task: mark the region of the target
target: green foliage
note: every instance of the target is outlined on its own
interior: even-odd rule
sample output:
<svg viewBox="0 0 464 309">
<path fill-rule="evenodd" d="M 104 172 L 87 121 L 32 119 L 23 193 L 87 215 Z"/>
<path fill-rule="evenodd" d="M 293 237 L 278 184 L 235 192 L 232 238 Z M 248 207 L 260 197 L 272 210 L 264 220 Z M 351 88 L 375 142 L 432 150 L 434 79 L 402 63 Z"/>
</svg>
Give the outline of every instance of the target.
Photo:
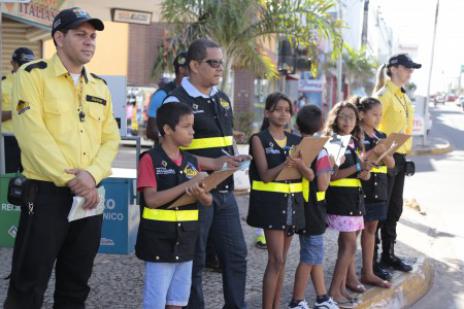
<svg viewBox="0 0 464 309">
<path fill-rule="evenodd" d="M 350 85 L 352 89 L 363 87 L 367 93 L 371 93 L 374 85 L 375 75 L 375 70 L 379 65 L 377 61 L 371 57 L 366 54 L 366 50 L 365 46 L 358 50 L 352 48 L 345 43 L 343 57 L 343 71 L 347 80 Z"/>
<path fill-rule="evenodd" d="M 247 143 L 253 132 L 254 113 L 250 111 L 245 111 L 237 112 L 239 111 L 235 112 L 234 113 L 234 127 L 239 131 L 243 132 L 244 134 L 243 138 L 240 139 L 239 143 Z"/>
<path fill-rule="evenodd" d="M 333 48 L 332 57 L 337 57 L 342 48 L 342 39 L 340 30 L 343 25 L 341 21 L 335 19 L 330 13 L 336 4 L 336 0 L 163 0 L 161 18 L 171 26 L 171 39 L 163 45 L 153 68 L 153 77 L 158 77 L 166 67 L 166 63 L 170 63 L 178 50 L 183 49 L 197 38 L 207 37 L 219 43 L 223 48 L 225 60 L 225 71 L 223 85 L 226 84 L 228 73 L 232 67 L 245 67 L 257 76 L 271 79 L 278 77 L 278 72 L 274 63 L 262 52 L 265 45 L 282 36 L 287 38 L 294 44 L 308 49 L 309 55 L 313 61 L 313 68 L 317 68 L 317 62 L 319 58 L 319 46 L 321 39 L 329 39 Z"/>
</svg>

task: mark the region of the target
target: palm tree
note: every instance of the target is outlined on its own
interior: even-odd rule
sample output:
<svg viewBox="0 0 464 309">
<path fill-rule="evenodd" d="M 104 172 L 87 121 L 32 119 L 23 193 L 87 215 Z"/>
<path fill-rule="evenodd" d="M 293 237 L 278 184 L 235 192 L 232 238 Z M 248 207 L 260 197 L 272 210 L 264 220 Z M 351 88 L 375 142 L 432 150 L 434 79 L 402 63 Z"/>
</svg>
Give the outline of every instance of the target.
<svg viewBox="0 0 464 309">
<path fill-rule="evenodd" d="M 219 43 L 223 47 L 225 65 L 222 86 L 226 85 L 230 70 L 234 67 L 243 67 L 254 73 L 259 77 L 270 78 L 278 77 L 278 72 L 276 67 L 269 57 L 262 52 L 263 48 L 283 36 L 297 46 L 308 50 L 308 55 L 313 61 L 313 68 L 317 68 L 320 39 L 329 39 L 332 45 L 334 58 L 341 51 L 342 43 L 341 31 L 342 22 L 333 18 L 330 12 L 336 4 L 336 0 L 165 0 L 162 4 L 162 17 L 171 27 L 171 37 L 160 47 L 153 71 L 153 77 L 157 77 L 165 70 L 177 51 L 183 49 L 197 38 L 207 37 Z"/>
<path fill-rule="evenodd" d="M 375 70 L 378 66 L 377 61 L 371 57 L 367 55 L 365 46 L 362 46 L 361 49 L 357 50 L 345 44 L 344 48 L 343 59 L 343 70 L 346 79 L 351 89 L 364 88 L 365 93 L 371 93 L 374 85 L 375 74 Z"/>
</svg>

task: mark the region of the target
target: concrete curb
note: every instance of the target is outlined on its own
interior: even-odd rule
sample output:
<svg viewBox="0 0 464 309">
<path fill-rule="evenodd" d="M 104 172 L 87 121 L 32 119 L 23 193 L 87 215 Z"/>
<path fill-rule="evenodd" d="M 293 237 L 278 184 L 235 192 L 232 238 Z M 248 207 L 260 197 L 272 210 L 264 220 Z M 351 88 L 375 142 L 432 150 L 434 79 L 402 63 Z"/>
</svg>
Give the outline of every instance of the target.
<svg viewBox="0 0 464 309">
<path fill-rule="evenodd" d="M 419 257 L 413 267 L 411 272 L 406 274 L 402 273 L 395 273 L 392 282 L 393 285 L 391 289 L 384 289 L 376 287 L 370 288 L 360 299 L 360 303 L 356 308 L 368 309 L 393 308 L 408 308 L 419 300 L 428 292 L 431 287 L 434 275 L 434 272 L 432 262 L 429 258 L 423 257 Z"/>
<path fill-rule="evenodd" d="M 448 140 L 443 139 L 435 138 L 436 143 L 435 144 L 429 147 L 417 148 L 412 150 L 408 155 L 415 156 L 435 155 L 439 155 L 446 154 L 452 151 L 454 149 L 451 145 Z"/>
</svg>

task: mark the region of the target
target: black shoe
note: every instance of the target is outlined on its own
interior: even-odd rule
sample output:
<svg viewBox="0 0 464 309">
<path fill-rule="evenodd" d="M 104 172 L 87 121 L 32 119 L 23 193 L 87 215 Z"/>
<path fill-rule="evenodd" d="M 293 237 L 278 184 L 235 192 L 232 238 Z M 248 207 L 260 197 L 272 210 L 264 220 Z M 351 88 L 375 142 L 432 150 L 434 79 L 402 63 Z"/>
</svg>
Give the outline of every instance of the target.
<svg viewBox="0 0 464 309">
<path fill-rule="evenodd" d="M 404 272 L 408 272 L 412 271 L 412 266 L 409 265 L 404 262 L 399 258 L 393 255 L 391 255 L 386 259 L 382 258 L 382 262 L 383 264 L 392 268 L 395 270 L 401 271 Z"/>
<path fill-rule="evenodd" d="M 392 278 L 392 274 L 381 266 L 379 263 L 375 263 L 373 268 L 374 274 L 383 280 L 385 280 L 390 281 Z"/>
</svg>

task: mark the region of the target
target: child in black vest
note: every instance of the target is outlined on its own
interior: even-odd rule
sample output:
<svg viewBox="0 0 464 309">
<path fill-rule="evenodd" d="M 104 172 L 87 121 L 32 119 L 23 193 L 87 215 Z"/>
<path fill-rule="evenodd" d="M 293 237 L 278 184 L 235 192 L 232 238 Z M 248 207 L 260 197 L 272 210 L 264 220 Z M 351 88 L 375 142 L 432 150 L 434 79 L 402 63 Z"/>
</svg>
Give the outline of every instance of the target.
<svg viewBox="0 0 464 309">
<path fill-rule="evenodd" d="M 212 201 L 212 196 L 204 190 L 200 182 L 204 175 L 199 173 L 200 169 L 196 158 L 191 154 L 181 151 L 179 147 L 189 145 L 193 138 L 193 123 L 194 119 L 192 109 L 183 103 L 166 103 L 159 108 L 157 114 L 157 124 L 162 137 L 162 144 L 156 146 L 142 155 L 139 163 L 137 188 L 141 193 L 141 202 L 142 210 L 136 246 L 136 256 L 145 261 L 145 267 L 144 308 L 180 308 L 188 304 L 191 286 L 192 263 L 198 229 L 198 207 L 196 202 L 185 206 L 168 209 L 172 202 L 185 193 L 194 197 L 204 205 L 210 205 Z"/>
<path fill-rule="evenodd" d="M 371 168 L 371 178 L 366 181 L 362 181 L 366 212 L 364 219 L 365 227 L 361 235 L 362 254 L 363 264 L 361 275 L 361 282 L 385 288 L 391 288 L 390 283 L 375 275 L 373 264 L 377 258 L 374 258 L 375 236 L 379 220 L 385 220 L 387 215 L 388 184 L 387 169 L 395 167 L 395 162 L 392 155 L 387 155 L 382 160 L 379 166 Z M 382 144 L 378 145 L 381 140 L 386 138 L 387 135 L 375 129 L 379 124 L 382 116 L 382 106 L 380 101 L 374 98 L 364 98 L 356 97 L 352 99 L 360 112 L 361 124 L 364 134 L 364 146 L 367 157 L 372 152 L 379 156 L 386 151 L 386 147 Z"/>
<path fill-rule="evenodd" d="M 336 303 L 327 295 L 327 291 L 325 285 L 323 264 L 324 254 L 324 235 L 326 228 L 326 216 L 325 193 L 329 184 L 332 171 L 333 162 L 324 148 L 310 166 L 316 175 L 313 181 L 303 180 L 303 196 L 305 200 L 304 209 L 306 223 L 304 229 L 299 231 L 300 247 L 300 261 L 296 271 L 292 300 L 289 305 L 289 309 L 304 309 L 309 308 L 307 303 L 304 298 L 304 294 L 310 275 L 312 279 L 317 298 L 313 308 L 316 309 L 338 309 Z M 322 113 L 319 107 L 315 105 L 306 105 L 299 110 L 296 120 L 297 126 L 302 136 L 311 136 L 320 131 L 323 126 L 323 118 Z"/>
<path fill-rule="evenodd" d="M 285 263 L 287 254 L 294 232 L 304 227 L 303 200 L 301 178 L 290 181 L 276 181 L 275 179 L 285 166 L 294 166 L 311 181 L 314 176 L 310 168 L 305 166 L 301 158 L 290 158 L 289 153 L 290 149 L 300 143 L 300 137 L 290 133 L 286 132 L 285 128 L 290 122 L 292 114 L 292 104 L 289 98 L 280 93 L 273 93 L 267 97 L 265 105 L 265 118 L 260 132 L 252 136 L 250 142 L 250 152 L 253 158 L 250 168 L 250 176 L 251 186 L 249 210 L 247 221 L 253 227 L 263 228 L 267 244 L 268 260 L 263 280 L 263 297 L 262 308 L 268 309 L 273 308 L 280 308 L 280 297 L 285 271 Z"/>
<path fill-rule="evenodd" d="M 344 136 L 351 135 L 351 140 L 344 154 L 345 160 L 333 174 L 327 193 L 327 220 L 329 227 L 339 231 L 338 248 L 338 255 L 329 292 L 330 296 L 343 308 L 354 308 L 357 302 L 356 298 L 350 296 L 346 288 L 362 293 L 365 289 L 356 276 L 354 265 L 357 235 L 364 227 L 364 204 L 361 181 L 369 179 L 370 175 L 369 171 L 371 166 L 369 162 L 360 157 L 363 150 L 363 138 L 358 111 L 354 104 L 347 102 L 338 102 L 330 112 L 325 133 L 329 136 L 336 134 Z"/>
</svg>

